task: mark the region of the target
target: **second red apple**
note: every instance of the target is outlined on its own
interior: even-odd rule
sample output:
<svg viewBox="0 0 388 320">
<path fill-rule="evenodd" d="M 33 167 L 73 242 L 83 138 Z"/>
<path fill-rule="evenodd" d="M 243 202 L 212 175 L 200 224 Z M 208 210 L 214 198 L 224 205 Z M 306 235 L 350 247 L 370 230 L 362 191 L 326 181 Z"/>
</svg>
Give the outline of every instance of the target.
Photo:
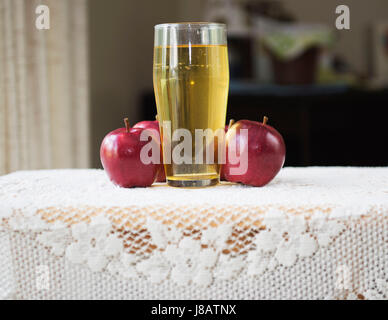
<svg viewBox="0 0 388 320">
<path fill-rule="evenodd" d="M 285 154 L 286 150 L 284 141 L 280 133 L 275 129 L 267 124 L 268 117 L 264 117 L 263 123 L 247 120 L 241 120 L 235 123 L 228 131 L 226 137 L 226 164 L 222 167 L 226 180 L 233 182 L 239 182 L 247 185 L 258 186 L 263 186 L 270 182 L 278 173 L 283 166 L 285 159 Z M 246 173 L 233 175 L 230 170 L 232 168 L 238 168 L 240 164 L 231 164 L 229 156 L 229 146 L 230 144 L 236 148 L 234 151 L 239 158 L 244 151 L 248 151 L 248 167 Z M 246 129 L 248 133 L 246 140 L 240 133 L 242 129 Z"/>
</svg>

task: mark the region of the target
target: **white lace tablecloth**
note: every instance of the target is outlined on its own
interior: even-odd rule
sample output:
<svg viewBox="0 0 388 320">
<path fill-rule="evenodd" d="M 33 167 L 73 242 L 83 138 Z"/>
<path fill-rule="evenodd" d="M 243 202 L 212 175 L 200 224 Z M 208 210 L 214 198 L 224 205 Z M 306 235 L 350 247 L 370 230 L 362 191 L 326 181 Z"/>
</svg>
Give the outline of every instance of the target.
<svg viewBox="0 0 388 320">
<path fill-rule="evenodd" d="M 226 183 L 212 188 L 200 189 L 178 189 L 159 184 L 149 188 L 121 189 L 112 185 L 102 170 L 63 170 L 18 172 L 0 177 L 0 297 L 28 299 L 329 299 L 388 299 L 388 168 L 313 168 L 285 168 L 272 183 L 262 188 L 256 188 Z"/>
</svg>

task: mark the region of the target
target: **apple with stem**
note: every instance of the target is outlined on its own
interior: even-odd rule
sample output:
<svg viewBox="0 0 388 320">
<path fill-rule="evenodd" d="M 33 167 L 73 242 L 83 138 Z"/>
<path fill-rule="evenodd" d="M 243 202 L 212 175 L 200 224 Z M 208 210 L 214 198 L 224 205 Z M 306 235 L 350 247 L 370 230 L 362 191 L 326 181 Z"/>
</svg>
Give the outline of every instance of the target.
<svg viewBox="0 0 388 320">
<path fill-rule="evenodd" d="M 102 142 L 100 150 L 100 158 L 103 166 L 108 176 L 113 183 L 121 187 L 129 188 L 132 187 L 144 187 L 151 186 L 156 179 L 160 169 L 160 164 L 144 164 L 140 157 L 141 149 L 150 141 L 144 141 L 140 140 L 141 133 L 146 129 L 140 128 L 130 128 L 128 118 L 124 118 L 125 128 L 120 128 L 113 131 L 106 135 Z M 150 137 L 157 143 L 156 137 Z"/>
<path fill-rule="evenodd" d="M 263 186 L 270 182 L 278 173 L 284 165 L 286 149 L 284 141 L 280 133 L 275 129 L 267 124 L 268 118 L 265 116 L 262 123 L 248 120 L 241 120 L 235 123 L 228 131 L 226 137 L 226 163 L 223 167 L 225 177 L 227 181 L 241 183 L 254 186 Z M 241 157 L 240 150 L 248 150 L 248 167 L 246 173 L 233 175 L 230 173 L 230 169 L 239 167 L 239 163 L 235 164 L 231 163 L 229 157 L 229 145 L 234 146 L 236 155 Z M 243 139 L 240 135 L 240 129 L 248 129 L 248 139 Z"/>
</svg>

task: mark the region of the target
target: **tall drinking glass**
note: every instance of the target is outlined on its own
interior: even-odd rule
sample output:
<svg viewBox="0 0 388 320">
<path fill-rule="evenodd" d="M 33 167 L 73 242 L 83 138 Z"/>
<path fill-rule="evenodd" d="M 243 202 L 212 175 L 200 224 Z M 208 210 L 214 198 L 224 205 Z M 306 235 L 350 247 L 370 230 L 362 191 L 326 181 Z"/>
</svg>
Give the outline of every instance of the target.
<svg viewBox="0 0 388 320">
<path fill-rule="evenodd" d="M 203 187 L 218 184 L 220 171 L 218 151 L 218 141 L 216 132 L 224 131 L 229 83 L 229 69 L 226 36 L 226 28 L 225 24 L 195 22 L 197 23 L 181 23 L 161 24 L 155 26 L 155 37 L 153 79 L 158 116 L 160 127 L 165 171 L 168 185 L 178 187 Z M 209 147 L 214 143 L 214 148 Z"/>
</svg>

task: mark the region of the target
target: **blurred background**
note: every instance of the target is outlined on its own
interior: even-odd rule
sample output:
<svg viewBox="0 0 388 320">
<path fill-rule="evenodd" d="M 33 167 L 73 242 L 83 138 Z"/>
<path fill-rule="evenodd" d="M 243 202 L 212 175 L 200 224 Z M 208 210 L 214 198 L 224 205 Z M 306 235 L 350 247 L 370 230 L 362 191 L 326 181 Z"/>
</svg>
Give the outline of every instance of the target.
<svg viewBox="0 0 388 320">
<path fill-rule="evenodd" d="M 227 118 L 261 120 L 265 114 L 269 119 L 269 123 L 281 132 L 287 145 L 286 166 L 324 165 L 381 166 L 388 165 L 388 132 L 387 128 L 388 88 L 388 0 L 313 1 L 309 0 L 166 0 L 162 1 L 104 0 L 0 0 L 0 174 L 23 169 L 78 167 L 100 167 L 99 148 L 104 135 L 122 125 L 122 119 L 127 116 L 132 124 L 144 119 L 153 120 L 156 112 L 152 83 L 153 25 L 166 22 L 203 21 L 224 22 L 228 27 L 228 45 L 231 77 Z M 347 5 L 350 9 L 350 30 L 337 30 L 335 23 L 338 16 L 335 11 L 338 5 Z M 35 25 L 37 17 L 36 7 L 43 4 L 50 8 L 50 30 L 38 30 Z"/>
</svg>

